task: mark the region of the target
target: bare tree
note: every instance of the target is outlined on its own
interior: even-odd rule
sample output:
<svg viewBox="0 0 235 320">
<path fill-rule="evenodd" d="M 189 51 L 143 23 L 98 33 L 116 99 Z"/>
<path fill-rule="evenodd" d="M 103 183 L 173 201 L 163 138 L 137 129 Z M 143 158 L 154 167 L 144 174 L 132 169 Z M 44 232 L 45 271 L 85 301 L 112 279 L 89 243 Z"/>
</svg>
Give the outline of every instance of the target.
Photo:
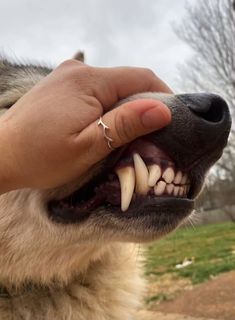
<svg viewBox="0 0 235 320">
<path fill-rule="evenodd" d="M 176 35 L 190 46 L 193 51 L 193 55 L 185 64 L 180 67 L 180 77 L 178 81 L 181 90 L 193 92 L 202 91 L 214 92 L 223 96 L 227 101 L 235 118 L 235 0 L 198 0 L 195 5 L 186 4 L 186 14 L 181 25 L 175 28 Z M 234 130 L 223 156 L 211 173 L 210 179 L 203 197 L 203 203 L 208 207 L 214 208 L 219 206 L 224 207 L 226 212 L 230 212 L 226 205 L 235 205 L 235 133 Z"/>
<path fill-rule="evenodd" d="M 181 78 L 183 82 L 181 85 L 185 90 L 192 91 L 210 91 L 219 93 L 227 100 L 231 108 L 235 108 L 235 8 L 235 0 L 199 0 L 194 7 L 188 3 L 186 7 L 186 15 L 181 25 L 175 28 L 177 35 L 193 49 L 194 55 L 184 66 L 181 66 Z"/>
</svg>

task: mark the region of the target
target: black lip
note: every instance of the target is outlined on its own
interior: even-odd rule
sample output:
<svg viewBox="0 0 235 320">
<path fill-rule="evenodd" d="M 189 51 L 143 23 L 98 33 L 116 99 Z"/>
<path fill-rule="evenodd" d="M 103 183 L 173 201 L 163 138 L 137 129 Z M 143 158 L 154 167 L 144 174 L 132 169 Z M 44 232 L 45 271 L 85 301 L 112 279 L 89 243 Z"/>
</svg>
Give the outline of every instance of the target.
<svg viewBox="0 0 235 320">
<path fill-rule="evenodd" d="M 130 205 L 129 209 L 123 213 L 120 209 L 120 207 L 112 207 L 112 213 L 115 213 L 116 216 L 126 219 L 135 218 L 146 216 L 150 214 L 154 214 L 158 216 L 160 212 L 164 212 L 166 220 L 168 215 L 172 216 L 172 212 L 174 212 L 173 215 L 177 215 L 179 213 L 182 215 L 186 215 L 193 210 L 194 206 L 194 200 L 186 198 L 164 197 L 142 196 L 141 195 L 134 203 Z"/>
<path fill-rule="evenodd" d="M 115 231 L 122 234 L 122 239 L 126 239 L 128 241 L 139 241 L 143 242 L 150 241 L 167 234 L 179 226 L 190 214 L 194 208 L 194 201 L 189 199 L 177 198 L 169 197 L 168 199 L 161 197 L 157 198 L 153 198 L 143 202 L 138 207 L 134 208 L 129 211 L 124 213 L 119 210 L 114 212 L 110 211 L 102 211 L 97 214 L 94 214 L 96 221 L 104 221 L 100 225 L 105 231 L 110 230 L 111 232 Z"/>
<path fill-rule="evenodd" d="M 50 201 L 48 204 L 48 214 L 51 219 L 56 222 L 61 223 L 67 224 L 74 223 L 79 223 L 86 220 L 91 216 L 100 212 L 104 215 L 113 215 L 117 218 L 122 218 L 126 219 L 137 218 L 154 214 L 160 214 L 155 212 L 164 211 L 167 219 L 167 214 L 174 212 L 177 216 L 179 212 L 184 215 L 185 211 L 185 216 L 189 214 L 193 209 L 194 205 L 194 200 L 187 198 L 179 198 L 168 196 L 158 197 L 151 195 L 142 196 L 138 195 L 135 200 L 136 201 L 131 202 L 130 206 L 127 211 L 123 212 L 120 208 L 120 205 L 115 205 L 108 203 L 102 204 L 97 206 L 97 203 L 95 206 L 95 210 L 90 209 L 81 211 L 76 208 L 72 208 L 68 206 L 62 207 L 60 206 L 58 201 Z"/>
</svg>

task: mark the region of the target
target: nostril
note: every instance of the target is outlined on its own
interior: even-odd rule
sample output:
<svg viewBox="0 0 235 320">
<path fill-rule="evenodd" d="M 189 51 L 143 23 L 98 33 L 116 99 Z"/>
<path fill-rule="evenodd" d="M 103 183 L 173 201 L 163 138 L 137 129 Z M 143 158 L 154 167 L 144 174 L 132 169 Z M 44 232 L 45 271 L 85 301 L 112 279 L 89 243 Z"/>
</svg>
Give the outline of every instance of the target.
<svg viewBox="0 0 235 320">
<path fill-rule="evenodd" d="M 226 103 L 223 99 L 219 97 L 215 97 L 209 102 L 208 103 L 208 109 L 203 111 L 198 111 L 192 110 L 195 114 L 207 121 L 216 123 L 221 121 L 223 118 L 225 109 L 227 108 L 227 104 Z"/>
<path fill-rule="evenodd" d="M 228 108 L 227 104 L 224 99 L 217 95 L 213 94 L 200 93 L 198 94 L 188 94 L 178 95 L 179 99 L 186 104 L 189 109 L 200 118 L 212 123 L 217 123 L 222 121 L 227 113 L 228 113 Z"/>
</svg>

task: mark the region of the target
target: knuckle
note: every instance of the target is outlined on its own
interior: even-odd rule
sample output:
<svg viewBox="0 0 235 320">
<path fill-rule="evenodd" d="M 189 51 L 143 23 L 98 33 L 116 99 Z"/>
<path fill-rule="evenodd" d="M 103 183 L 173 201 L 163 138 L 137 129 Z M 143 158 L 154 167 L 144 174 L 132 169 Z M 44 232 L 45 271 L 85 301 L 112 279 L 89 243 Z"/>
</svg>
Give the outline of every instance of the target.
<svg viewBox="0 0 235 320">
<path fill-rule="evenodd" d="M 58 68 L 63 69 L 72 69 L 70 68 L 78 67 L 80 64 L 77 60 L 73 59 L 68 59 L 64 61 L 58 66 Z"/>
<path fill-rule="evenodd" d="M 64 79 L 67 81 L 77 78 L 81 69 L 82 69 L 79 62 L 73 59 L 69 59 L 61 63 L 58 67 L 58 71 L 60 71 Z"/>
<path fill-rule="evenodd" d="M 85 74 L 88 76 L 86 77 L 91 77 L 91 78 L 95 76 L 96 74 L 96 69 L 97 68 L 93 67 L 87 65 L 84 65 L 83 69 L 82 70 L 83 74 Z"/>
<path fill-rule="evenodd" d="M 82 68 L 80 68 L 80 75 L 81 83 L 89 88 L 90 88 L 96 85 L 99 81 L 97 73 L 97 69 L 95 67 L 87 66 L 86 65 Z"/>
<path fill-rule="evenodd" d="M 84 101 L 86 105 L 89 106 L 93 121 L 94 121 L 99 118 L 102 114 L 103 112 L 103 108 L 101 104 L 96 98 L 92 96 L 91 96 L 86 95 L 82 96 L 83 103 Z"/>
<path fill-rule="evenodd" d="M 143 72 L 145 76 L 146 77 L 150 80 L 154 79 L 155 77 L 156 79 L 156 75 L 155 74 L 151 69 L 147 68 L 143 68 Z"/>
<path fill-rule="evenodd" d="M 79 88 L 84 89 L 87 91 L 96 83 L 97 79 L 97 69 L 94 67 L 89 66 L 82 63 L 74 59 L 70 59 L 61 63 L 58 67 L 58 68 L 61 72 L 62 73 L 64 78 L 68 81 L 72 81 L 75 85 L 79 85 Z"/>
</svg>

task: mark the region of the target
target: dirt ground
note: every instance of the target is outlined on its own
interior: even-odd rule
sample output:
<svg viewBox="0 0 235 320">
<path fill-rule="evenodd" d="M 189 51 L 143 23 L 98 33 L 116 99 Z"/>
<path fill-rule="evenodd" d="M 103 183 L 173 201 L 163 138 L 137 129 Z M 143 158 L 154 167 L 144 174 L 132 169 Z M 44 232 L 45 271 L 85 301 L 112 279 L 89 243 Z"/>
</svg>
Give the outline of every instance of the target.
<svg viewBox="0 0 235 320">
<path fill-rule="evenodd" d="M 196 320 L 205 319 L 228 320 L 235 320 L 235 271 L 223 274 L 211 280 L 196 286 L 182 293 L 172 301 L 164 301 L 157 305 L 153 305 L 149 314 L 149 320 L 155 319 L 162 320 Z"/>
</svg>

